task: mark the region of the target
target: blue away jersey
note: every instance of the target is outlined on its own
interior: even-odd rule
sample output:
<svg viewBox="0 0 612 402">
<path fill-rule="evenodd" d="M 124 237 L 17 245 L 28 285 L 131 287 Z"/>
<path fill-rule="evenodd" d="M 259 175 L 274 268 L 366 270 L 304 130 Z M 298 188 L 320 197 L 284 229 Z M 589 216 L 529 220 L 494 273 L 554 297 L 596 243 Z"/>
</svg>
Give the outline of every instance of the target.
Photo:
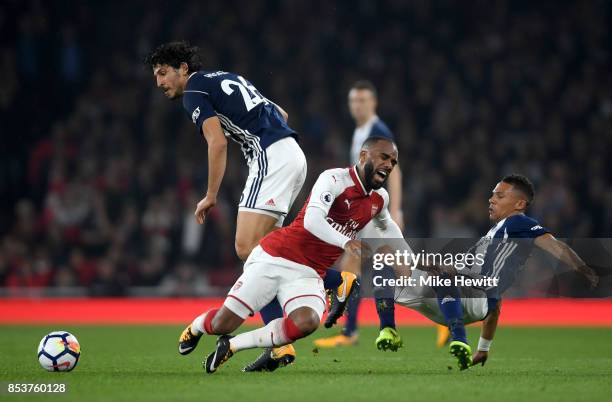
<svg viewBox="0 0 612 402">
<path fill-rule="evenodd" d="M 283 138 L 290 136 L 297 138 L 296 132 L 289 127 L 274 104 L 263 96 L 252 84 L 241 76 L 236 74 L 222 71 L 199 71 L 189 77 L 183 96 L 183 106 L 200 133 L 203 121 L 210 117 L 217 116 L 226 135 L 240 145 L 243 153 L 248 162 L 252 161 L 271 144 Z"/>
<path fill-rule="evenodd" d="M 519 271 L 523 267 L 533 248 L 535 238 L 549 232 L 534 219 L 523 214 L 517 214 L 504 219 L 497 223 L 476 245 L 476 253 L 484 253 L 484 262 L 480 271 L 481 275 L 499 279 L 498 286 L 486 290 L 489 298 L 500 298 L 502 293 L 512 285 Z"/>
</svg>

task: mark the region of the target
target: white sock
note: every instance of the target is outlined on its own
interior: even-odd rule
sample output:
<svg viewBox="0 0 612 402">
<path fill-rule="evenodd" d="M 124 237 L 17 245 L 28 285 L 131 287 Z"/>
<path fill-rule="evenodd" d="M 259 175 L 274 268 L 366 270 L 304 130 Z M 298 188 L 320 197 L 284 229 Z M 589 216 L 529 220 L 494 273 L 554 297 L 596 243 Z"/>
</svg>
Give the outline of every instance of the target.
<svg viewBox="0 0 612 402">
<path fill-rule="evenodd" d="M 206 330 L 204 328 L 204 323 L 206 315 L 207 315 L 208 311 L 207 311 L 194 319 L 191 325 L 191 332 L 195 335 L 207 334 Z"/>
<path fill-rule="evenodd" d="M 285 345 L 291 343 L 291 341 L 284 332 L 283 325 L 284 318 L 277 318 L 261 328 L 251 331 L 242 333 L 230 339 L 230 343 L 232 350 L 235 352 L 246 349 L 261 347 L 273 347 Z"/>
</svg>

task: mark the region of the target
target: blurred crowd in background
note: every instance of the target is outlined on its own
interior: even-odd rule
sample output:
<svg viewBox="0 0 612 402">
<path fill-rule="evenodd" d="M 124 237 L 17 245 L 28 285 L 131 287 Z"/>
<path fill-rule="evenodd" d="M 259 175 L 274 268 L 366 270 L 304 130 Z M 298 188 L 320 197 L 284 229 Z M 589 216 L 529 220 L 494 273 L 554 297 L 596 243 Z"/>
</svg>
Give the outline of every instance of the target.
<svg viewBox="0 0 612 402">
<path fill-rule="evenodd" d="M 347 110 L 347 93 L 354 80 L 369 79 L 379 88 L 379 114 L 397 136 L 403 175 L 405 236 L 477 237 L 488 230 L 487 199 L 500 176 L 514 172 L 526 174 L 536 184 L 536 201 L 529 212 L 560 237 L 612 237 L 612 134 L 611 3 L 607 1 L 402 1 L 398 0 L 337 2 L 296 0 L 287 1 L 55 2 L 6 0 L 0 6 L 0 115 L 2 119 L 0 245 L 0 285 L 7 294 L 32 293 L 45 286 L 92 295 L 136 295 L 154 286 L 156 294 L 173 296 L 223 293 L 242 269 L 234 251 L 235 214 L 248 169 L 237 146 L 230 144 L 229 162 L 218 205 L 202 227 L 196 224 L 192 211 L 206 189 L 207 167 L 206 144 L 178 102 L 165 99 L 142 60 L 145 54 L 162 42 L 181 38 L 201 47 L 206 69 L 238 72 L 289 113 L 289 125 L 298 131 L 309 165 L 309 177 L 294 208 L 299 209 L 316 176 L 326 168 L 346 166 L 354 125 Z"/>
</svg>

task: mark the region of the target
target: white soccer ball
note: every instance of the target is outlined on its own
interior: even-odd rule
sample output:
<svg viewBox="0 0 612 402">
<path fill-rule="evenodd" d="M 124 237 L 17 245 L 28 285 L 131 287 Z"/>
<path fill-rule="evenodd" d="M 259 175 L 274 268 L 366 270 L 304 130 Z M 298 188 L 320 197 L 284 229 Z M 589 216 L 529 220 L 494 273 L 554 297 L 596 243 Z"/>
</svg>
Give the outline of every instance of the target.
<svg viewBox="0 0 612 402">
<path fill-rule="evenodd" d="M 66 331 L 54 331 L 43 337 L 38 346 L 38 359 L 41 366 L 48 371 L 71 371 L 77 365 L 80 355 L 80 346 L 75 336 Z"/>
</svg>

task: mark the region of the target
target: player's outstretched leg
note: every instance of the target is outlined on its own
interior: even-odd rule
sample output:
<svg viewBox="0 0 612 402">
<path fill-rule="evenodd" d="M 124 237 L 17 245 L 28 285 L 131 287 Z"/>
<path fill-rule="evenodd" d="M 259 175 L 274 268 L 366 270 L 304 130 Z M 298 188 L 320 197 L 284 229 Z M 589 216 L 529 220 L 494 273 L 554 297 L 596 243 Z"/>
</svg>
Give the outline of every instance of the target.
<svg viewBox="0 0 612 402">
<path fill-rule="evenodd" d="M 463 308 L 461 304 L 461 296 L 457 287 L 453 286 L 444 286 L 434 288 L 437 295 L 438 303 L 440 309 L 445 318 L 449 330 L 451 335 L 451 341 L 449 347 L 449 351 L 457 360 L 460 370 L 466 369 L 471 365 L 472 357 L 471 349 L 468 344 L 466 332 L 463 317 Z"/>
</svg>

